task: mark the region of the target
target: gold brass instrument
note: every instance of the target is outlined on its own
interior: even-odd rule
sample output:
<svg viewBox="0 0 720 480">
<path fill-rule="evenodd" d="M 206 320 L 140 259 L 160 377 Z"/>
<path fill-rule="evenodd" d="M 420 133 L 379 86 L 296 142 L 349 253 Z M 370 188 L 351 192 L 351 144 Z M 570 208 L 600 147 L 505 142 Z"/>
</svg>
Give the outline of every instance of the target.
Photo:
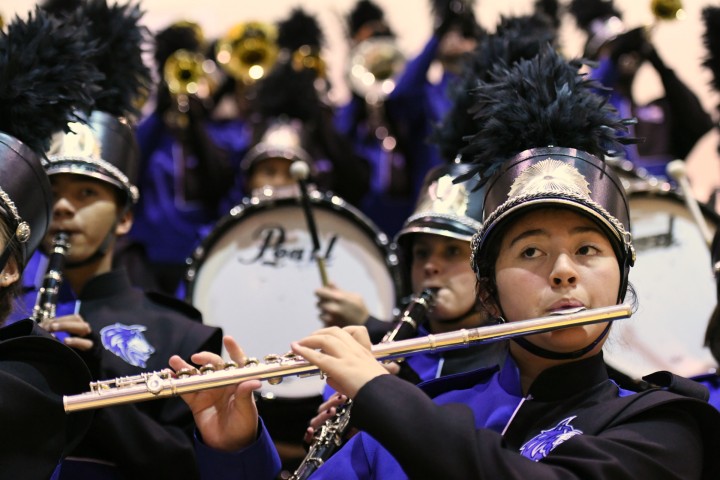
<svg viewBox="0 0 720 480">
<path fill-rule="evenodd" d="M 685 14 L 681 0 L 651 0 L 651 10 L 655 18 L 662 20 L 672 20 L 684 18 Z"/>
<path fill-rule="evenodd" d="M 176 110 L 170 110 L 164 114 L 167 123 L 182 129 L 186 128 L 189 122 L 187 116 L 190 109 L 190 96 L 203 100 L 209 99 L 218 86 L 216 63 L 199 53 L 183 49 L 179 49 L 169 56 L 163 67 L 163 77 L 171 96 L 176 102 Z"/>
<path fill-rule="evenodd" d="M 46 273 L 44 277 L 42 286 L 38 291 L 36 300 L 31 317 L 34 320 L 38 323 L 54 318 L 56 315 L 56 309 L 59 292 L 62 281 L 62 274 L 67 253 L 70 247 L 69 242 L 69 234 L 66 232 L 59 232 L 54 236 Z"/>
<path fill-rule="evenodd" d="M 644 32 L 648 41 L 659 22 L 664 21 L 681 20 L 685 18 L 685 12 L 682 4 L 682 0 L 651 0 L 650 8 L 653 15 L 653 22 L 644 27 Z"/>
<path fill-rule="evenodd" d="M 215 64 L 199 53 L 183 49 L 179 49 L 169 56 L 164 65 L 163 76 L 170 92 L 174 97 L 187 96 L 195 96 L 202 99 L 208 98 L 218 84 L 215 79 L 216 69 Z"/>
<path fill-rule="evenodd" d="M 215 56 L 218 63 L 230 76 L 246 85 L 251 84 L 267 75 L 276 62 L 278 54 L 278 48 L 276 43 L 277 33 L 273 25 L 260 22 L 245 22 L 232 27 L 226 35 L 217 42 Z"/>
<path fill-rule="evenodd" d="M 303 45 L 292 53 L 290 61 L 294 70 L 299 72 L 305 69 L 315 70 L 316 77 L 321 78 L 326 78 L 327 72 L 327 67 L 325 62 L 321 55 L 320 47 L 315 47 L 308 45 Z"/>
<path fill-rule="evenodd" d="M 245 381 L 259 379 L 274 384 L 281 382 L 284 377 L 293 376 L 304 377 L 322 374 L 318 368 L 299 356 L 290 353 L 283 355 L 267 355 L 262 363 L 255 359 L 249 359 L 242 368 L 231 361 L 218 371 L 211 365 L 188 371 L 182 370 L 175 373 L 170 369 L 90 383 L 90 391 L 75 395 L 65 396 L 63 401 L 66 412 L 72 412 L 163 398 L 236 384 Z M 562 315 L 555 315 L 497 325 L 473 328 L 380 344 L 373 347 L 372 352 L 379 361 L 386 361 L 409 356 L 417 353 L 443 351 L 571 327 L 611 321 L 629 317 L 633 313 L 630 306 L 622 304 Z"/>
<path fill-rule="evenodd" d="M 354 92 L 365 99 L 368 104 L 375 104 L 384 100 L 394 90 L 398 76 L 405 66 L 406 58 L 398 48 L 395 40 L 391 37 L 382 37 L 369 38 L 357 44 L 350 52 L 350 61 L 347 74 L 349 85 Z"/>
</svg>

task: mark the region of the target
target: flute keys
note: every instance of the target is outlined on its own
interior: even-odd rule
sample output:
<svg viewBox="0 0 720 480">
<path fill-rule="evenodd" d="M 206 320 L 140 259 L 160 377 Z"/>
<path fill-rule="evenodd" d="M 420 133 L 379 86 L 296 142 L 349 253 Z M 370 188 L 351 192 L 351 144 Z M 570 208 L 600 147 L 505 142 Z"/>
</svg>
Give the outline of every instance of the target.
<svg viewBox="0 0 720 480">
<path fill-rule="evenodd" d="M 238 363 L 231 360 L 226 362 L 225 362 L 222 368 L 224 370 L 229 370 L 234 369 L 239 367 Z"/>
<path fill-rule="evenodd" d="M 216 371 L 216 368 L 214 364 L 206 364 L 202 366 L 199 369 L 200 374 L 206 374 L 211 373 Z"/>
<path fill-rule="evenodd" d="M 269 354 L 264 357 L 264 362 L 268 364 L 273 363 L 278 363 L 280 362 L 282 358 L 280 355 L 276 354 Z"/>
<path fill-rule="evenodd" d="M 252 366 L 256 366 L 260 363 L 258 359 L 254 357 L 250 357 L 246 359 L 243 366 L 245 367 Z"/>
<path fill-rule="evenodd" d="M 181 369 L 176 372 L 176 376 L 179 378 L 184 378 L 199 374 L 200 373 L 198 369 L 193 367 L 189 367 L 191 368 L 185 368 Z"/>
</svg>

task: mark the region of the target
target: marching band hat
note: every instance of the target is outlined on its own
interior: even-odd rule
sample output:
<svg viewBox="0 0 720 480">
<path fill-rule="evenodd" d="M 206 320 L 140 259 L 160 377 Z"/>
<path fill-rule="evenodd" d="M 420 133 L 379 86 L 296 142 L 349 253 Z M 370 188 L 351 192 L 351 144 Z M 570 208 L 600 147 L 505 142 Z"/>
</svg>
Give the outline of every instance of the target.
<svg viewBox="0 0 720 480">
<path fill-rule="evenodd" d="M 42 240 L 49 225 L 53 200 L 49 181 L 43 169 L 41 157 L 47 148 L 52 134 L 67 127 L 67 122 L 80 119 L 77 112 L 90 109 L 94 100 L 91 93 L 97 90 L 102 77 L 95 66 L 88 59 L 95 47 L 87 42 L 85 27 L 72 14 L 62 23 L 38 8 L 25 20 L 17 18 L 7 26 L 7 32 L 0 37 L 0 50 L 6 53 L 0 57 L 0 85 L 5 86 L 0 100 L 0 206 L 10 229 L 11 237 L 0 258 L 0 268 L 4 267 L 14 247 L 19 251 L 19 260 L 21 269 Z"/>
<path fill-rule="evenodd" d="M 631 239 L 629 209 L 624 189 L 618 177 L 604 161 L 604 156 L 617 153 L 623 143 L 635 142 L 634 138 L 618 135 L 627 128 L 613 108 L 592 89 L 598 86 L 579 73 L 580 64 L 567 61 L 548 45 L 535 58 L 519 61 L 509 68 L 496 70 L 497 82 L 481 84 L 475 91 L 478 102 L 472 109 L 480 128 L 467 148 L 477 166 L 471 173 L 479 173 L 485 191 L 483 225 L 472 240 L 472 265 L 479 279 L 490 277 L 492 269 L 491 247 L 498 242 L 504 226 L 522 214 L 539 207 L 555 207 L 571 209 L 594 220 L 610 239 L 618 259 L 622 279 L 618 299 L 624 299 L 630 269 L 636 258 Z"/>
<path fill-rule="evenodd" d="M 306 163 L 312 170 L 314 165 L 312 157 L 303 147 L 303 130 L 302 123 L 297 120 L 289 120 L 277 119 L 272 121 L 263 133 L 261 139 L 246 153 L 241 162 L 240 167 L 243 172 L 249 172 L 259 163 L 265 160 L 275 158 L 285 159 L 291 163 L 298 160 Z"/>
<path fill-rule="evenodd" d="M 51 188 L 48 178 L 44 171 L 38 154 L 16 138 L 0 131 L 0 206 L 5 214 L 5 218 L 10 222 L 10 230 L 20 247 L 23 261 L 26 262 L 41 242 L 50 223 L 53 200 Z"/>
<path fill-rule="evenodd" d="M 482 205 L 484 192 L 473 188 L 478 180 L 471 178 L 462 182 L 454 182 L 457 177 L 468 172 L 471 168 L 470 164 L 456 163 L 449 163 L 434 168 L 426 175 L 413 213 L 404 223 L 394 241 L 400 246 L 406 249 L 409 235 L 419 233 L 426 233 L 469 241 L 482 225 Z"/>
<path fill-rule="evenodd" d="M 150 83 L 150 72 L 143 60 L 143 44 L 148 33 L 139 23 L 143 13 L 138 6 L 129 3 L 124 5 L 115 4 L 109 5 L 106 0 L 87 0 L 79 11 L 88 29 L 88 42 L 94 42 L 98 47 L 96 52 L 90 59 L 104 76 L 100 89 L 93 93 L 95 102 L 92 113 L 80 115 L 80 121 L 71 123 L 67 131 L 58 133 L 53 137 L 51 147 L 47 153 L 48 161 L 46 168 L 48 175 L 67 173 L 85 175 L 111 184 L 126 193 L 127 205 L 138 203 L 139 191 L 135 185 L 139 166 L 139 149 L 130 121 L 138 114 L 138 103 Z"/>
<path fill-rule="evenodd" d="M 67 133 L 59 133 L 54 136 L 50 149 L 47 153 L 48 161 L 46 169 L 48 175 L 67 173 L 83 175 L 109 183 L 118 188 L 126 194 L 129 203 L 136 204 L 139 198 L 139 191 L 135 184 L 138 175 L 139 149 L 133 130 L 122 118 L 117 118 L 107 113 L 95 110 L 84 122 L 75 122 L 70 125 L 71 131 Z"/>
</svg>

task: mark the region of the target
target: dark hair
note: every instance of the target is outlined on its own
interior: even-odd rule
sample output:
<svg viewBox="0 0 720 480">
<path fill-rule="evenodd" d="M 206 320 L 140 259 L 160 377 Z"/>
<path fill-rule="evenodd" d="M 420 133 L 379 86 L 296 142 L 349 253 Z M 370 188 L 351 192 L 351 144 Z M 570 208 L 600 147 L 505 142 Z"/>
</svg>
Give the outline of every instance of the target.
<svg viewBox="0 0 720 480">
<path fill-rule="evenodd" d="M 19 294 L 21 282 L 17 281 L 6 287 L 0 287 L 0 325 L 2 325 L 14 307 L 14 298 Z M 12 239 L 11 226 L 15 223 L 8 218 L 7 214 L 4 210 L 0 209 L 0 240 L 5 243 Z M 23 253 L 19 246 L 17 239 L 14 239 L 8 243 L 6 248 L 10 248 L 10 255 L 7 262 L 15 261 L 19 271 L 21 272 L 24 265 Z"/>
</svg>

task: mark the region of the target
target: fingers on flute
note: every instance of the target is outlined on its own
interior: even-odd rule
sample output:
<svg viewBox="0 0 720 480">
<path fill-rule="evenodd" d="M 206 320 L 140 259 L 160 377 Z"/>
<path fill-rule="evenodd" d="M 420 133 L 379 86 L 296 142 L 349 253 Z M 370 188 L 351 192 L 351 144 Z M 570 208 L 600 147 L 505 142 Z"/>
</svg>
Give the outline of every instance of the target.
<svg viewBox="0 0 720 480">
<path fill-rule="evenodd" d="M 227 335 L 223 337 L 223 344 L 231 359 L 241 365 L 243 365 L 247 359 L 247 357 L 243 350 L 233 337 Z"/>
</svg>

